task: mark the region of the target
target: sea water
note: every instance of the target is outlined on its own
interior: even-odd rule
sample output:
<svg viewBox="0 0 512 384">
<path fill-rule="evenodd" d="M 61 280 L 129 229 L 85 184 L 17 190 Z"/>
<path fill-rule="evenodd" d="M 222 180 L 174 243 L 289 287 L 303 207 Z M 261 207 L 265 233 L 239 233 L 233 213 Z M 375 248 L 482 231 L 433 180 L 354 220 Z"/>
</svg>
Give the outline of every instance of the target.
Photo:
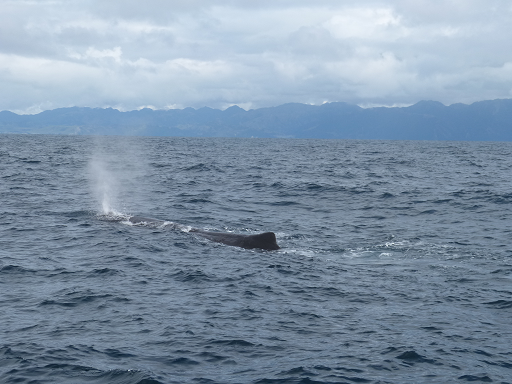
<svg viewBox="0 0 512 384">
<path fill-rule="evenodd" d="M 308 140 L 276 139 L 142 138 L 22 135 L 0 135 L 0 382 L 7 383 L 399 383 L 512 382 L 512 143 Z M 186 231 L 189 227 L 245 234 L 275 231 L 280 251 L 248 250 L 211 242 Z M 149 226 L 129 224 L 126 219 L 135 214 L 165 220 L 174 225 Z"/>
</svg>

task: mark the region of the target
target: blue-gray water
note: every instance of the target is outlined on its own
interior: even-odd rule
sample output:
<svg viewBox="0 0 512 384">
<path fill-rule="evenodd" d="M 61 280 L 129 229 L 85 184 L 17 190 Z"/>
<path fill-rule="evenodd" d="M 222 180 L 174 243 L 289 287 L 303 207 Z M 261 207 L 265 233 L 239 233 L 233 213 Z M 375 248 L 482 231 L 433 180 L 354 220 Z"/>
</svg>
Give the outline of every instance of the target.
<svg viewBox="0 0 512 384">
<path fill-rule="evenodd" d="M 1 135 L 0 140 L 0 383 L 397 383 L 512 382 L 512 143 L 338 141 L 267 139 L 110 138 Z M 204 229 L 250 233 L 274 231 L 282 250 L 272 252 L 242 249 L 213 243 L 172 227 L 131 226 L 113 219 L 136 213 Z"/>
</svg>

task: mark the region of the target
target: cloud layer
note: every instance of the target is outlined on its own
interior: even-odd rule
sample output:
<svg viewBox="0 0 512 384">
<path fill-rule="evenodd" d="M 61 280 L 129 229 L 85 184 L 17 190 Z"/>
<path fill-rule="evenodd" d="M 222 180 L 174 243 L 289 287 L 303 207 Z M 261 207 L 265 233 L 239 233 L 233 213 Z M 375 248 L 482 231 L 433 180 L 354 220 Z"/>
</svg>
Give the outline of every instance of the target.
<svg viewBox="0 0 512 384">
<path fill-rule="evenodd" d="M 68 106 L 112 107 L 127 110 L 148 106 L 160 108 L 204 107 L 225 108 L 234 104 L 248 109 L 294 102 L 320 104 L 327 101 L 343 101 L 364 105 L 390 105 L 411 104 L 423 99 L 437 100 L 446 104 L 512 97 L 512 52 L 509 48 L 512 37 L 512 4 L 507 0 L 380 0 L 315 0 L 258 0 L 247 2 L 228 0 L 145 0 L 75 0 L 0 0 L 0 109 L 26 113 Z"/>
</svg>

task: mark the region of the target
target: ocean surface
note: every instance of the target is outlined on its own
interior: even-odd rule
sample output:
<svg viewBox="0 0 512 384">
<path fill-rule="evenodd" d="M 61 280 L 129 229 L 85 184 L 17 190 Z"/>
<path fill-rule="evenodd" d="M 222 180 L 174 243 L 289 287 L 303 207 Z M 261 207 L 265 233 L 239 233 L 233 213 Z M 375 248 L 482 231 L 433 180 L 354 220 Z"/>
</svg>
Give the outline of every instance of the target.
<svg viewBox="0 0 512 384">
<path fill-rule="evenodd" d="M 142 384 L 175 383 L 213 384 L 217 383 L 300 384 L 323 383 L 512 383 L 512 143 L 364 141 L 323 140 L 90 137 L 0 134 L 0 383 L 93 383 Z M 248 250 L 214 243 L 186 231 L 188 227 L 248 234 L 271 231 L 277 234 L 279 251 Z M 141 215 L 169 221 L 161 226 L 129 225 L 129 215 Z"/>
</svg>

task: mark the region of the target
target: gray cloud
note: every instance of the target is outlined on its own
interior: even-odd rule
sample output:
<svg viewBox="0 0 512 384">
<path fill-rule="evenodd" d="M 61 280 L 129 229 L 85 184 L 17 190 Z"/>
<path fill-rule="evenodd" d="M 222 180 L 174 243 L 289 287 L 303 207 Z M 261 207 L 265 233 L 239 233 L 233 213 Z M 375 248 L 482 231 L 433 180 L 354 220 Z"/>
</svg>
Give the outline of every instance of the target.
<svg viewBox="0 0 512 384">
<path fill-rule="evenodd" d="M 380 0 L 336 1 L 332 0 L 258 1 L 244 2 L 229 0 L 200 1 L 196 0 L 147 0 L 143 2 L 133 0 L 21 1 L 0 0 L 0 109 L 27 112 L 74 105 L 100 107 L 111 106 L 126 110 L 149 106 L 160 108 L 208 106 L 222 108 L 235 104 L 248 108 L 276 105 L 288 102 L 319 103 L 327 101 L 344 101 L 366 105 L 410 104 L 423 99 L 435 99 L 447 104 L 488 99 L 512 97 L 512 53 L 508 48 L 512 35 L 510 24 L 512 4 L 504 0 Z"/>
</svg>

